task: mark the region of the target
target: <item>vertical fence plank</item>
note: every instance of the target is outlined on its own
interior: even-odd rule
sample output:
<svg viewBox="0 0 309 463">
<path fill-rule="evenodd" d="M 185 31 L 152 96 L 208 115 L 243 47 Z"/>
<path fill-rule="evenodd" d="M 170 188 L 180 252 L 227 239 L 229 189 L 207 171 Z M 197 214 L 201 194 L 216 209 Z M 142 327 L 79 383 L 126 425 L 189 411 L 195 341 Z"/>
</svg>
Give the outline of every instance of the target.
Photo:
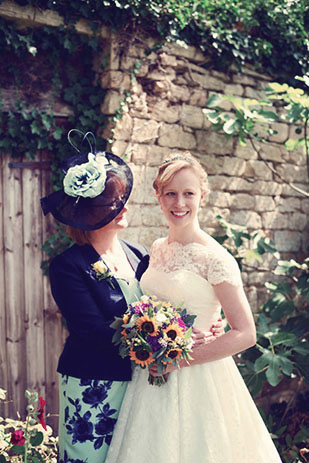
<svg viewBox="0 0 309 463">
<path fill-rule="evenodd" d="M 4 256 L 4 246 L 3 225 L 4 227 L 3 219 L 4 201 L 5 193 L 3 190 L 3 170 L 2 168 L 4 155 L 0 155 L 0 388 L 8 390 L 7 360 L 6 347 L 6 325 L 5 302 L 5 279 Z M 0 416 L 7 416 L 8 411 L 8 407 L 6 403 L 0 401 Z"/>
<path fill-rule="evenodd" d="M 26 371 L 26 365 L 24 357 L 25 347 L 25 317 L 24 278 L 23 251 L 22 247 L 23 239 L 22 183 L 21 182 L 21 173 L 19 169 L 13 169 L 8 166 L 9 159 L 5 157 L 5 161 L 3 167 L 3 191 L 5 192 L 3 218 L 4 222 L 3 230 L 4 240 L 4 264 L 6 281 L 5 298 L 7 342 L 7 372 L 9 380 L 8 385 L 8 397 L 14 401 L 9 407 L 9 415 L 15 417 L 18 410 L 23 416 L 24 412 L 24 398 Z"/>
<path fill-rule="evenodd" d="M 54 433 L 57 434 L 58 426 L 58 413 L 59 407 L 58 396 L 57 367 L 60 354 L 62 350 L 66 335 L 66 331 L 63 326 L 62 322 L 61 315 L 52 297 L 50 289 L 49 280 L 45 275 L 43 284 L 44 310 L 44 314 L 45 322 L 44 326 L 45 340 L 45 368 L 46 384 L 47 410 L 51 416 L 47 419 L 47 423 L 54 429 Z M 43 214 L 41 212 L 42 222 L 42 237 L 43 243 L 55 230 L 55 221 L 50 214 L 43 218 Z M 51 171 L 42 170 L 42 197 L 52 192 L 51 175 Z M 44 153 L 41 160 L 48 159 Z"/>
<path fill-rule="evenodd" d="M 22 182 L 23 232 L 24 285 L 25 291 L 25 317 L 27 324 L 25 334 L 26 372 L 27 376 L 26 383 L 29 390 L 38 392 L 39 396 L 45 397 L 45 367 L 44 362 L 45 358 L 44 353 L 45 346 L 44 339 L 43 302 L 43 278 L 40 263 L 42 257 L 41 246 L 41 224 L 42 226 L 39 198 L 41 189 L 40 178 L 41 173 L 39 169 L 27 168 L 22 168 Z"/>
</svg>

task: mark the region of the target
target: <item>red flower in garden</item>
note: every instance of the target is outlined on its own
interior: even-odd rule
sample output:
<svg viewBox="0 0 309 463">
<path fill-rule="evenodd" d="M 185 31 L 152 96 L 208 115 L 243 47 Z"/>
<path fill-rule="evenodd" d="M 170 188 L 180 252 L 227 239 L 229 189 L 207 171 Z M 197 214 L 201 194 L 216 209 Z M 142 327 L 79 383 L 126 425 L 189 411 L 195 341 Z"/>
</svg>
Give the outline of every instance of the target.
<svg viewBox="0 0 309 463">
<path fill-rule="evenodd" d="M 46 401 L 41 397 L 39 397 L 40 405 L 40 409 L 38 410 L 38 414 L 37 416 L 38 420 L 44 429 L 44 430 L 48 429 L 46 427 L 46 424 L 44 418 L 45 407 Z"/>
<path fill-rule="evenodd" d="M 11 436 L 11 440 L 10 442 L 14 445 L 18 445 L 23 446 L 25 443 L 25 438 L 23 437 L 24 433 L 24 431 L 22 430 L 16 430 L 12 432 Z"/>
</svg>

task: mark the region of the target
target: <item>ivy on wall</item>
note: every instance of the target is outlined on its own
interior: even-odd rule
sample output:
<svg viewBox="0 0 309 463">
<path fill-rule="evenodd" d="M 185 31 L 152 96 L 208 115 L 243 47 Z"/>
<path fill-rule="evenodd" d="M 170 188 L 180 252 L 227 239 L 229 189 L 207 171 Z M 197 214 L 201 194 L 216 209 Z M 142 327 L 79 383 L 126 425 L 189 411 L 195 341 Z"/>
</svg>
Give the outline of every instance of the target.
<svg viewBox="0 0 309 463">
<path fill-rule="evenodd" d="M 94 132 L 104 124 L 105 116 L 100 112 L 105 93 L 100 84 L 100 74 L 104 69 L 100 66 L 94 71 L 94 57 L 102 52 L 102 45 L 98 35 L 88 36 L 78 34 L 73 27 L 68 26 L 59 28 L 47 27 L 18 30 L 14 24 L 0 19 L 1 67 L 0 89 L 12 92 L 17 96 L 13 105 L 0 113 L 0 128 L 1 132 L 0 151 L 15 157 L 23 155 L 32 160 L 40 150 L 49 151 L 52 165 L 54 186 L 57 187 L 61 178 L 58 167 L 62 160 L 68 157 L 67 129 L 74 127 L 84 132 L 90 129 Z M 53 109 L 56 102 L 69 108 L 68 117 L 56 116 Z M 39 109 L 42 105 L 43 94 L 48 94 L 48 109 Z M 98 148 L 105 148 L 104 140 L 98 138 Z M 4 104 L 0 92 L 0 104 Z"/>
</svg>

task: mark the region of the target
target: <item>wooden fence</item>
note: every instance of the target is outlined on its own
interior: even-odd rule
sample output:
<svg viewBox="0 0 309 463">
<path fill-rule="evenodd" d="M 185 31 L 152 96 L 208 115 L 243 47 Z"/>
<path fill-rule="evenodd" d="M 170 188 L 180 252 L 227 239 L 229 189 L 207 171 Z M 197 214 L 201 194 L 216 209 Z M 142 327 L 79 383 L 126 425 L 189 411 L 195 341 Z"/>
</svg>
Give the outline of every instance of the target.
<svg viewBox="0 0 309 463">
<path fill-rule="evenodd" d="M 51 191 L 51 177 L 46 156 L 42 155 L 32 163 L 25 159 L 13 159 L 8 156 L 0 156 L 0 306 L 0 388 L 6 389 L 8 402 L 0 405 L 0 415 L 15 418 L 18 411 L 24 417 L 26 408 L 25 390 L 37 391 L 47 401 L 46 410 L 51 416 L 47 418 L 47 422 L 57 431 L 58 392 L 56 368 L 58 359 L 66 334 L 62 324 L 61 317 L 50 293 L 48 277 L 44 276 L 40 267 L 43 257 L 41 248 L 52 227 L 53 219 L 44 218 L 40 208 L 40 198 Z"/>
</svg>

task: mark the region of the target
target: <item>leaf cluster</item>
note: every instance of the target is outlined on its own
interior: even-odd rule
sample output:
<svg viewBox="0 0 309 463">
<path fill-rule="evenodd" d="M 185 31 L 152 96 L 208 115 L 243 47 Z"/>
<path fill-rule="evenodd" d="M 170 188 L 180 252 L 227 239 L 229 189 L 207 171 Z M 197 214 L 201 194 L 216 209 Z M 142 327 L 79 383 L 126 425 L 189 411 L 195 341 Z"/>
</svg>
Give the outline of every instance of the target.
<svg viewBox="0 0 309 463">
<path fill-rule="evenodd" d="M 253 2 L 249 0 L 96 0 L 89 1 L 77 0 L 66 2 L 62 0 L 16 0 L 21 6 L 26 4 L 42 9 L 50 9 L 58 12 L 68 24 L 74 23 L 82 17 L 88 20 L 101 22 L 118 31 L 131 25 L 139 26 L 165 41 L 178 40 L 199 47 L 210 56 L 211 66 L 224 70 L 233 63 L 241 70 L 246 61 L 268 72 L 281 75 L 282 81 L 288 81 L 297 74 L 307 74 L 309 67 L 308 29 L 309 25 L 309 0 L 257 0 Z"/>
<path fill-rule="evenodd" d="M 273 242 L 265 237 L 259 232 L 251 233 L 244 227 L 228 223 L 222 217 L 218 216 L 218 221 L 225 233 L 214 237 L 232 253 L 242 268 L 250 269 L 255 261 L 255 271 L 259 271 L 265 255 L 271 255 L 276 264 L 273 273 L 274 279 L 265 283 L 267 291 L 267 300 L 256 313 L 257 341 L 256 345 L 237 356 L 237 363 L 240 370 L 252 395 L 256 397 L 264 393 L 270 394 L 281 383 L 290 384 L 295 381 L 309 385 L 309 316 L 308 312 L 309 304 L 309 257 L 298 263 L 295 259 L 282 260 Z M 300 460 L 296 459 L 299 450 L 309 438 L 309 420 L 302 427 L 299 423 L 295 431 L 289 433 L 288 424 L 289 410 L 287 406 L 277 419 L 274 409 L 273 415 L 264 418 L 275 439 L 277 439 L 280 450 L 280 455 L 284 457 L 284 462 L 295 463 Z M 303 405 L 299 413 L 305 413 Z"/>
</svg>

